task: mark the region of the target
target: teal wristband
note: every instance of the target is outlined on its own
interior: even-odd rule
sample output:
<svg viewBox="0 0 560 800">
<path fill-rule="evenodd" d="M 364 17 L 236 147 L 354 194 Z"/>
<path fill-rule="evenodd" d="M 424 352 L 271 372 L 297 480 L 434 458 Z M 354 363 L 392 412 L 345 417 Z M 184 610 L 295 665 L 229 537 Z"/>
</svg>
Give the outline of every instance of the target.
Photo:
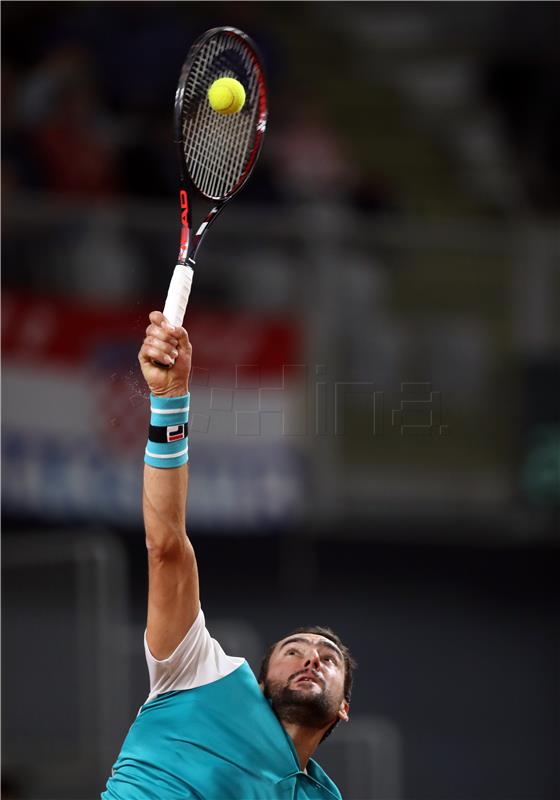
<svg viewBox="0 0 560 800">
<path fill-rule="evenodd" d="M 181 466 L 188 462 L 188 420 L 190 401 L 190 394 L 177 397 L 162 397 L 150 395 L 151 412 L 149 434 L 144 460 L 146 464 L 158 468 L 173 468 Z"/>
</svg>

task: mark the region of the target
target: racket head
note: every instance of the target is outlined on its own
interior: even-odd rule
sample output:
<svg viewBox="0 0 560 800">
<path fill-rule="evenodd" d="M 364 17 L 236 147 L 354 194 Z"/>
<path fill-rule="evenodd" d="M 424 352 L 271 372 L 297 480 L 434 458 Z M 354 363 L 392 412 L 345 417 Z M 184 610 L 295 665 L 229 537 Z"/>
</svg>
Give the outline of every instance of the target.
<svg viewBox="0 0 560 800">
<path fill-rule="evenodd" d="M 175 137 L 178 148 L 181 182 L 185 191 L 195 189 L 206 199 L 216 203 L 226 202 L 240 190 L 251 174 L 263 143 L 268 111 L 266 84 L 261 58 L 255 45 L 248 35 L 233 27 L 221 27 L 208 30 L 193 44 L 181 71 L 175 99 Z M 235 114 L 223 115 L 213 110 L 208 101 L 208 90 L 214 81 L 222 77 L 231 77 L 240 82 L 245 89 L 246 99 L 243 108 Z"/>
</svg>

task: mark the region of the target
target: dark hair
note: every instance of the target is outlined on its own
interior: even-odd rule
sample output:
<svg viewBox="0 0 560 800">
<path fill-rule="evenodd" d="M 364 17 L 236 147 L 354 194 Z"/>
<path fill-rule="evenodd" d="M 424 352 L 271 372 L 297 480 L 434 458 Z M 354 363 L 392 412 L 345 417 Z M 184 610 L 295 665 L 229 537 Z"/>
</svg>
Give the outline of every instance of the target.
<svg viewBox="0 0 560 800">
<path fill-rule="evenodd" d="M 280 641 L 291 636 L 304 633 L 318 635 L 322 636 L 328 639 L 338 646 L 343 656 L 345 669 L 344 682 L 344 699 L 350 703 L 353 681 L 353 672 L 357 665 L 348 648 L 344 645 L 339 637 L 329 627 L 315 626 L 304 626 L 296 629 L 271 645 L 266 652 L 261 664 L 258 678 L 259 682 L 264 684 L 266 682 L 270 659 L 276 647 Z M 322 741 L 329 735 L 339 722 L 338 719 L 326 732 L 323 737 Z"/>
</svg>

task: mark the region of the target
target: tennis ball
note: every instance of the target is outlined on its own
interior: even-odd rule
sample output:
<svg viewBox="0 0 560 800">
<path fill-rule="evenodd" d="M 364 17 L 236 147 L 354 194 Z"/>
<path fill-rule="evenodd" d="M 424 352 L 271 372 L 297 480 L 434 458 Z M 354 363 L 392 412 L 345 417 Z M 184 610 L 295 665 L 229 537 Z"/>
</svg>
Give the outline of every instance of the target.
<svg viewBox="0 0 560 800">
<path fill-rule="evenodd" d="M 238 81 L 229 77 L 222 77 L 213 82 L 208 91 L 208 100 L 213 110 L 221 114 L 228 115 L 236 113 L 240 111 L 244 105 L 246 96 L 244 86 Z"/>
</svg>

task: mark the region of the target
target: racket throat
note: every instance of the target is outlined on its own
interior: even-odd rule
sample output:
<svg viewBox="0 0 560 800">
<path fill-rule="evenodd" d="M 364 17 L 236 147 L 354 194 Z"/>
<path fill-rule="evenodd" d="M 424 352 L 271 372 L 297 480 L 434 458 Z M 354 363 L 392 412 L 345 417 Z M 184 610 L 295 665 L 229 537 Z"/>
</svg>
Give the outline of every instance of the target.
<svg viewBox="0 0 560 800">
<path fill-rule="evenodd" d="M 200 245 L 209 228 L 220 212 L 223 207 L 223 203 L 213 207 L 204 220 L 198 227 L 195 233 L 190 238 L 190 244 L 185 259 L 179 258 L 179 261 L 185 263 L 189 263 L 194 267 Z"/>
</svg>

